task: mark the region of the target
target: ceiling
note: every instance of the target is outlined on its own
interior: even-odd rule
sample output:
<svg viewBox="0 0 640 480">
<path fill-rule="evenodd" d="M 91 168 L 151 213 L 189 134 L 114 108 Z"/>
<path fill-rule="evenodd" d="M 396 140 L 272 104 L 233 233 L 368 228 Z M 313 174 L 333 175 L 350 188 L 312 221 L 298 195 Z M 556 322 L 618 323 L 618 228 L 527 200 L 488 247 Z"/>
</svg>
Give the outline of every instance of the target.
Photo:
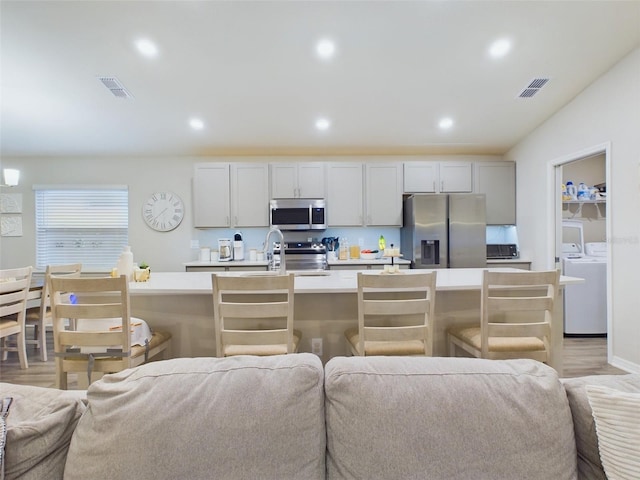
<svg viewBox="0 0 640 480">
<path fill-rule="evenodd" d="M 151 156 L 162 155 L 400 153 L 503 154 L 640 44 L 640 1 L 133 1 L 5 1 L 0 2 L 1 104 L 0 153 L 4 156 Z M 115 76 L 134 98 L 117 98 L 98 80 L 99 76 Z M 486 53 L 491 43 L 498 38 L 509 38 L 513 45 L 508 55 L 495 60 Z M 145 58 L 134 48 L 134 41 L 142 36 L 152 39 L 160 50 L 156 58 Z M 324 37 L 334 40 L 337 52 L 331 60 L 322 60 L 315 54 L 315 43 Z M 534 97 L 524 99 L 517 96 L 535 78 L 551 79 Z M 326 131 L 317 131 L 314 122 L 322 115 L 332 123 Z M 197 132 L 188 125 L 190 117 L 202 118 L 205 127 Z M 437 126 L 443 116 L 453 118 L 453 127 L 444 131 Z"/>
</svg>

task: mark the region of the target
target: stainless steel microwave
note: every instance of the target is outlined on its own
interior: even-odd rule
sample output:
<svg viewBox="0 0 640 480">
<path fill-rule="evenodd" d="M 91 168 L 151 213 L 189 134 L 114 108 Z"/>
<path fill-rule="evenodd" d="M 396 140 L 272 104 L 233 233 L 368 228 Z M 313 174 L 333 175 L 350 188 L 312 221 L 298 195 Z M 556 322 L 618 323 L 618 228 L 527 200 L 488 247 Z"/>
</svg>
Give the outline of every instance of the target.
<svg viewBox="0 0 640 480">
<path fill-rule="evenodd" d="M 323 230 L 327 228 L 326 215 L 326 207 L 324 199 L 275 199 L 270 201 L 270 225 L 283 231 L 300 230 Z"/>
</svg>

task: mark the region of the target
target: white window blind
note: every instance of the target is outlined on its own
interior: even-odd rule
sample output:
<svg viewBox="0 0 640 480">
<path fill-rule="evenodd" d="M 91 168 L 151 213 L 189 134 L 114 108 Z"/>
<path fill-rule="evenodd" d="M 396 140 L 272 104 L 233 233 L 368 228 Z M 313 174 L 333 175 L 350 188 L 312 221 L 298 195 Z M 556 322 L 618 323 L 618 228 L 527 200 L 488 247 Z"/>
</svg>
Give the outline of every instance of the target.
<svg viewBox="0 0 640 480">
<path fill-rule="evenodd" d="M 83 270 L 109 270 L 115 265 L 124 246 L 128 244 L 128 191 L 126 186 L 85 187 L 65 186 L 34 186 L 35 194 L 36 234 L 36 266 L 43 269 L 50 264 L 83 263 Z"/>
</svg>

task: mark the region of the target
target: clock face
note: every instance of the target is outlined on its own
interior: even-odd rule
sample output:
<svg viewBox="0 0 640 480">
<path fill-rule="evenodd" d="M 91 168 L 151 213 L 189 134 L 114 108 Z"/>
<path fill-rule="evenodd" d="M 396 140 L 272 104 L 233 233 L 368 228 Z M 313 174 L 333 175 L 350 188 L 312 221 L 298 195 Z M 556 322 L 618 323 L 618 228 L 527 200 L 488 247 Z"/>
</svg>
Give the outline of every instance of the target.
<svg viewBox="0 0 640 480">
<path fill-rule="evenodd" d="M 156 192 L 149 197 L 142 207 L 142 214 L 145 221 L 151 228 L 157 231 L 166 232 L 175 229 L 182 221 L 184 214 L 184 206 L 180 197 L 173 193 L 169 192 Z"/>
</svg>

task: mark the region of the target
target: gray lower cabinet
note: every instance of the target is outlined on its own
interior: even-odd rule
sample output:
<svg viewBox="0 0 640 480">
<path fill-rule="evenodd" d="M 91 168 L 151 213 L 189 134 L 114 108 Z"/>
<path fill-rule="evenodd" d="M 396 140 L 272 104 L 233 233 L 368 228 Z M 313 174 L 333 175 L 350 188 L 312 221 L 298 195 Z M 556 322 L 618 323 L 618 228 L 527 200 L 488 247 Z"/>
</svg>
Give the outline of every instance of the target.
<svg viewBox="0 0 640 480">
<path fill-rule="evenodd" d="M 185 272 L 221 272 L 230 271 L 234 272 L 253 271 L 266 271 L 268 267 L 252 266 L 235 266 L 231 265 L 227 266 L 219 266 L 209 265 L 197 266 L 189 265 L 185 267 Z"/>
</svg>

